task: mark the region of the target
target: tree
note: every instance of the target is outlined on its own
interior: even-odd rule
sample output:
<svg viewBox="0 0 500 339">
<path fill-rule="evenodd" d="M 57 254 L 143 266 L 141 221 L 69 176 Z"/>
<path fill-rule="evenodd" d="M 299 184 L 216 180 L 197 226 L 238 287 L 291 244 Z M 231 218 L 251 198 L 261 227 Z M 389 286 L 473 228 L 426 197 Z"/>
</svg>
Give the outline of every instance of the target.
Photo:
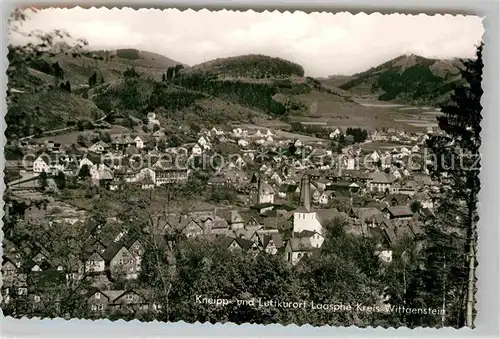
<svg viewBox="0 0 500 339">
<path fill-rule="evenodd" d="M 110 143 L 111 141 L 111 137 L 109 133 L 110 132 L 105 132 L 100 134 L 100 138 L 103 142 Z"/>
<path fill-rule="evenodd" d="M 178 77 L 180 73 L 180 72 L 184 67 L 183 65 L 179 64 L 178 64 L 174 67 L 173 71 L 172 78 Z"/>
<path fill-rule="evenodd" d="M 226 202 L 230 204 L 234 203 L 237 199 L 237 193 L 235 188 L 230 186 L 215 186 L 212 191 L 209 200 L 212 201 L 219 203 L 222 202 Z"/>
<path fill-rule="evenodd" d="M 77 143 L 81 145 L 85 145 L 87 143 L 87 139 L 84 134 L 79 134 L 77 138 Z"/>
<path fill-rule="evenodd" d="M 104 120 L 110 124 L 113 124 L 115 120 L 115 113 L 114 111 L 110 111 L 106 116 Z"/>
<path fill-rule="evenodd" d="M 85 164 L 81 166 L 78 172 L 78 177 L 81 179 L 90 178 L 91 174 L 90 173 L 90 169 L 88 165 L 86 164 Z"/>
<path fill-rule="evenodd" d="M 122 125 L 125 127 L 130 128 L 128 129 L 133 129 L 137 124 L 131 117 L 127 116 L 123 121 Z"/>
<path fill-rule="evenodd" d="M 83 124 L 84 129 L 89 130 L 93 129 L 94 127 L 94 126 L 90 120 L 85 120 L 84 119 Z"/>
<path fill-rule="evenodd" d="M 66 177 L 64 173 L 65 172 L 59 171 L 56 175 L 55 177 L 54 175 L 54 180 L 56 184 L 59 189 L 64 189 L 66 186 Z"/>
<path fill-rule="evenodd" d="M 166 81 L 166 76 L 163 72 L 162 77 L 162 82 Z"/>
<path fill-rule="evenodd" d="M 288 148 L 288 152 L 291 156 L 295 155 L 296 151 L 297 151 L 297 147 L 296 147 L 294 142 L 290 142 L 292 143 L 289 143 Z"/>
<path fill-rule="evenodd" d="M 182 144 L 182 140 L 180 139 L 178 135 L 174 134 L 172 134 L 168 137 L 167 142 L 167 144 L 171 147 L 178 147 Z"/>
<path fill-rule="evenodd" d="M 157 149 L 160 151 L 165 151 L 166 147 L 166 143 L 165 139 L 161 138 L 162 139 L 159 139 L 156 145 Z"/>
<path fill-rule="evenodd" d="M 136 78 L 140 76 L 140 74 L 136 72 L 135 68 L 133 66 L 130 68 L 128 68 L 124 71 L 123 76 L 126 78 Z"/>
<path fill-rule="evenodd" d="M 338 142 L 342 147 L 346 145 L 345 135 L 344 134 L 340 134 L 338 137 Z"/>
<path fill-rule="evenodd" d="M 191 123 L 190 126 L 190 128 L 192 132 L 197 134 L 200 133 L 201 129 L 201 127 L 196 123 Z"/>
<path fill-rule="evenodd" d="M 442 290 L 444 302 L 449 310 L 447 322 L 453 322 L 459 326 L 473 327 L 475 280 L 474 272 L 476 263 L 475 257 L 477 240 L 477 195 L 480 189 L 479 172 L 479 149 L 481 142 L 480 132 L 481 112 L 482 108 L 480 101 L 483 92 L 481 86 L 483 64 L 482 59 L 483 42 L 478 46 L 475 60 L 463 60 L 464 67 L 461 71 L 462 78 L 466 81 L 465 85 L 454 90 L 450 104 L 442 107 L 443 116 L 438 117 L 439 127 L 446 135 L 432 136 L 427 143 L 433 154 L 433 163 L 430 167 L 431 175 L 441 183 L 435 218 L 429 226 L 430 239 L 427 258 L 430 277 L 434 278 L 431 287 Z"/>
<path fill-rule="evenodd" d="M 38 181 L 41 188 L 44 189 L 48 186 L 48 182 L 47 181 L 48 177 L 46 172 L 41 172 L 38 178 Z"/>
<path fill-rule="evenodd" d="M 88 81 L 89 86 L 91 87 L 95 85 L 97 81 L 97 75 L 95 71 L 89 78 Z"/>
<path fill-rule="evenodd" d="M 166 75 L 166 79 L 169 80 L 173 78 L 174 68 L 175 67 L 168 67 Z"/>
<path fill-rule="evenodd" d="M 36 30 L 27 32 L 22 30 L 23 23 L 29 20 L 29 11 L 17 8 L 11 12 L 11 14 L 8 19 L 9 32 L 9 36 L 16 35 L 21 36 L 28 39 L 29 43 L 15 46 L 11 44 L 8 46 L 9 52 L 8 54 L 9 64 L 7 71 L 10 86 L 17 87 L 19 81 L 23 82 L 30 66 L 37 63 L 43 62 L 46 56 L 54 56 L 53 47 L 57 44 L 60 49 L 65 53 L 75 58 L 81 57 L 81 49 L 89 43 L 84 39 L 72 39 L 69 33 L 59 29 L 55 29 L 51 31 L 42 31 Z M 62 79 L 63 73 L 59 65 L 53 65 L 53 70 L 52 75 Z M 33 86 L 33 90 L 37 92 L 45 90 L 40 86 Z M 33 12 L 37 12 L 37 9 L 29 8 Z"/>
<path fill-rule="evenodd" d="M 70 81 L 68 81 L 60 83 L 59 88 L 64 91 L 72 93 L 71 92 L 71 86 L 69 82 Z"/>
<path fill-rule="evenodd" d="M 419 201 L 413 201 L 411 204 L 410 208 L 413 213 L 415 213 L 419 211 L 420 211 L 421 207 L 421 205 Z"/>
<path fill-rule="evenodd" d="M 84 131 L 84 129 L 85 129 L 83 120 L 78 120 L 76 124 L 78 132 L 79 131 Z"/>
</svg>

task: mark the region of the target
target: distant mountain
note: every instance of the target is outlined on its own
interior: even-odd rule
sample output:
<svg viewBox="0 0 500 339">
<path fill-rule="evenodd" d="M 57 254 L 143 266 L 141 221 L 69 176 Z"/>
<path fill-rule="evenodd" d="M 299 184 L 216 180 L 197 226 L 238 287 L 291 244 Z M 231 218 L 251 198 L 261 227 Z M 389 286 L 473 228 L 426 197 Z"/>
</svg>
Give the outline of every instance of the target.
<svg viewBox="0 0 500 339">
<path fill-rule="evenodd" d="M 176 61 L 161 55 L 133 49 L 123 49 L 115 51 L 94 51 L 75 56 L 61 53 L 48 57 L 34 59 L 8 76 L 10 92 L 7 121 L 10 126 L 6 133 L 8 137 L 15 135 L 19 137 L 74 125 L 79 120 L 95 120 L 113 111 L 123 122 L 117 122 L 128 127 L 131 119 L 140 122 L 150 112 L 154 111 L 163 124 L 171 126 L 190 125 L 206 126 L 226 124 L 232 122 L 250 122 L 262 119 L 279 119 L 289 123 L 316 119 L 336 124 L 372 125 L 381 122 L 373 117 L 378 109 L 365 107 L 356 102 L 355 97 L 367 95 L 376 95 L 382 100 L 431 105 L 442 101 L 460 81 L 459 71 L 460 63 L 453 61 L 428 59 L 416 56 L 406 56 L 397 58 L 353 76 L 335 76 L 317 79 L 304 76 L 303 66 L 284 59 L 254 54 L 212 60 L 191 67 L 184 65 L 174 73 L 166 75 L 168 67 L 181 64 Z"/>
<path fill-rule="evenodd" d="M 232 121 L 249 121 L 255 117 L 279 117 L 307 114 L 313 96 L 320 96 L 320 100 L 331 102 L 343 102 L 350 99 L 344 91 L 324 85 L 312 78 L 305 78 L 302 66 L 283 59 L 259 55 L 244 55 L 239 57 L 221 58 L 180 70 L 173 79 L 152 83 L 143 77 L 117 80 L 112 83 L 97 86 L 89 92 L 98 106 L 105 111 L 116 110 L 136 111 L 139 118 L 149 111 L 164 112 L 165 117 L 178 123 L 190 122 L 213 124 L 222 124 Z"/>
<path fill-rule="evenodd" d="M 199 64 L 192 67 L 188 70 L 184 71 L 185 74 L 211 74 L 220 77 L 256 78 L 257 79 L 263 78 L 278 77 L 295 76 L 304 77 L 304 70 L 302 66 L 287 60 L 279 58 L 256 54 L 245 55 L 225 58 L 220 58 Z"/>
<path fill-rule="evenodd" d="M 339 86 L 341 89 L 349 91 L 357 95 L 376 95 L 379 100 L 413 104 L 437 105 L 447 101 L 454 88 L 461 83 L 460 73 L 461 63 L 458 59 L 446 60 L 430 59 L 414 55 L 405 55 L 396 58 L 357 74 Z"/>
<path fill-rule="evenodd" d="M 127 64 L 133 66 L 145 67 L 159 69 L 165 69 L 169 67 L 181 64 L 185 67 L 190 67 L 186 64 L 181 63 L 183 62 L 176 61 L 165 56 L 152 52 L 134 49 L 116 49 L 118 50 L 106 51 L 95 51 L 90 53 L 99 55 L 105 57 L 107 56 L 111 59 L 113 59 L 117 62 Z"/>
<path fill-rule="evenodd" d="M 331 86 L 325 86 L 318 80 L 308 77 L 304 77 L 304 70 L 302 66 L 288 60 L 262 55 L 251 54 L 234 57 L 216 59 L 182 70 L 179 77 L 175 79 L 175 83 L 186 88 L 206 93 L 226 101 L 230 101 L 262 112 L 271 116 L 280 117 L 287 115 L 307 114 L 309 110 L 309 103 L 314 100 L 310 98 L 322 94 L 322 99 L 332 102 L 344 102 L 349 100 L 349 95 L 343 91 Z"/>
</svg>

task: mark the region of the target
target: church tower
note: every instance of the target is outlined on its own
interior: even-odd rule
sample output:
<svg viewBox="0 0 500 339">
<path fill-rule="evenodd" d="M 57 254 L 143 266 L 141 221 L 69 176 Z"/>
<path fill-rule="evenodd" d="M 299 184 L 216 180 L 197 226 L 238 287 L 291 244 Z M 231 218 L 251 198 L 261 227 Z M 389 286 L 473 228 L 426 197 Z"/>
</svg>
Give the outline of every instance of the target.
<svg viewBox="0 0 500 339">
<path fill-rule="evenodd" d="M 300 200 L 301 206 L 294 211 L 293 218 L 293 233 L 299 233 L 305 230 L 310 231 L 316 232 L 322 235 L 324 234 L 323 226 L 321 224 L 318 218 L 316 211 L 311 208 L 311 204 L 310 183 L 309 175 L 305 174 L 302 178 L 301 182 L 300 195 Z"/>
<path fill-rule="evenodd" d="M 302 177 L 301 181 L 300 196 L 300 203 L 305 209 L 308 213 L 311 209 L 311 204 L 310 199 L 311 201 L 310 188 L 310 180 L 308 174 L 306 174 Z"/>
<path fill-rule="evenodd" d="M 256 176 L 255 173 L 251 180 L 251 184 L 250 199 L 252 204 L 255 205 L 260 203 L 261 180 L 260 176 Z"/>
</svg>

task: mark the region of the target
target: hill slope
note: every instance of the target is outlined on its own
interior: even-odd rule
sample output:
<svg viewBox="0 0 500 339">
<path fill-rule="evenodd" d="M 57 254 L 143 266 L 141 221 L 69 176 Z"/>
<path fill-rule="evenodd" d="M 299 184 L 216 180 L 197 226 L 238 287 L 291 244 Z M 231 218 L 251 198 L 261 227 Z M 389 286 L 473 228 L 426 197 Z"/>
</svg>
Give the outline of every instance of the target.
<svg viewBox="0 0 500 339">
<path fill-rule="evenodd" d="M 21 137 L 39 133 L 39 132 L 57 129 L 75 125 L 78 120 L 95 120 L 102 117 L 105 113 L 92 101 L 71 93 L 58 89 L 35 92 L 15 93 L 10 95 L 9 100 L 8 111 L 5 117 L 7 126 L 6 133 L 7 137 L 15 135 Z"/>
<path fill-rule="evenodd" d="M 196 65 L 188 69 L 184 70 L 184 74 L 210 74 L 218 77 L 231 78 L 237 77 L 240 78 L 263 78 L 278 77 L 297 76 L 301 77 L 304 76 L 304 70 L 302 66 L 284 59 L 255 54 L 249 54 L 240 56 L 224 58 L 220 58 Z"/>
<path fill-rule="evenodd" d="M 30 59 L 20 67 L 9 68 L 9 82 L 8 113 L 6 117 L 8 128 L 6 132 L 8 136 L 14 135 L 21 137 L 34 134 L 38 132 L 67 127 L 80 119 L 94 120 L 103 116 L 110 111 L 102 109 L 107 107 L 99 102 L 94 100 L 93 89 L 89 87 L 89 78 L 95 74 L 97 83 L 93 87 L 103 86 L 110 87 L 114 84 L 122 82 L 126 71 L 132 68 L 145 80 L 135 90 L 142 93 L 149 99 L 147 92 L 152 92 L 152 83 L 156 80 L 160 80 L 168 67 L 179 64 L 179 62 L 157 54 L 149 52 L 129 49 L 125 50 L 85 52 L 78 55 L 62 52 Z M 9 60 L 17 60 L 16 49 L 10 48 L 8 56 Z M 70 91 L 61 89 L 61 84 L 69 83 Z M 128 98 L 131 102 L 137 98 Z"/>
<path fill-rule="evenodd" d="M 96 51 L 91 51 L 85 54 L 88 57 L 96 58 L 96 59 L 104 61 L 109 61 L 113 60 L 114 62 L 131 66 L 159 69 L 166 69 L 169 67 L 181 64 L 185 67 L 189 67 L 189 66 L 180 62 L 167 57 L 163 55 L 147 51 L 132 49 L 116 49 L 118 50 Z"/>
<path fill-rule="evenodd" d="M 298 97 L 312 95 L 316 93 L 327 93 L 330 101 L 344 102 L 349 100 L 349 95 L 345 92 L 328 86 L 324 86 L 318 81 L 312 78 L 304 78 L 304 71 L 302 66 L 282 59 L 259 55 L 245 55 L 241 56 L 214 60 L 181 71 L 180 76 L 173 80 L 177 85 L 203 92 L 215 97 L 251 108 L 276 117 L 281 117 L 285 115 L 291 115 L 302 114 L 308 112 L 308 106 Z"/>
<path fill-rule="evenodd" d="M 447 100 L 450 93 L 460 82 L 460 76 L 459 71 L 462 64 L 457 60 L 445 60 L 429 59 L 414 55 L 404 56 L 396 58 L 363 72 L 353 75 L 351 79 L 339 86 L 342 89 L 347 90 L 359 95 L 377 95 L 379 100 L 400 102 L 401 103 L 434 105 L 439 104 Z"/>
<path fill-rule="evenodd" d="M 412 102 L 425 102 L 441 100 L 457 82 L 456 72 L 458 68 L 453 63 L 416 57 L 397 58 L 367 71 L 346 78 L 340 89 L 337 85 L 341 78 L 319 79 L 305 77 L 302 66 L 286 60 L 260 55 L 247 55 L 215 60 L 181 69 L 167 78 L 165 68 L 157 68 L 170 65 L 171 59 L 158 57 L 154 54 L 133 50 L 121 50 L 113 57 L 110 52 L 101 51 L 77 57 L 61 54 L 32 62 L 9 78 L 9 87 L 25 93 L 10 94 L 9 113 L 6 121 L 10 126 L 7 135 L 27 136 L 40 130 L 44 131 L 70 126 L 80 119 L 93 120 L 115 111 L 110 117 L 119 119 L 117 123 L 130 128 L 138 128 L 149 112 L 155 112 L 162 126 L 198 125 L 206 127 L 234 122 L 244 122 L 277 120 L 310 123 L 321 122 L 330 126 L 351 126 L 368 128 L 388 123 L 387 109 L 363 106 L 356 101 L 356 96 L 374 93 L 384 100 Z M 20 119 L 24 122 L 16 125 L 16 119 Z"/>
</svg>

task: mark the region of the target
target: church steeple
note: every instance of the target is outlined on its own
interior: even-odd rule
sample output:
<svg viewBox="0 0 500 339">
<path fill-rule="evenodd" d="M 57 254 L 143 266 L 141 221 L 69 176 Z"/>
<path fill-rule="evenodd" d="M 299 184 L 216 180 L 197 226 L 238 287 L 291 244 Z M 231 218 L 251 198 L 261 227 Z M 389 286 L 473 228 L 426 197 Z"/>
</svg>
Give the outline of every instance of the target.
<svg viewBox="0 0 500 339">
<path fill-rule="evenodd" d="M 260 175 L 257 180 L 257 203 L 260 203 L 261 199 L 262 185 Z"/>
<path fill-rule="evenodd" d="M 302 177 L 301 181 L 300 198 L 300 202 L 307 211 L 311 211 L 310 192 L 310 183 L 309 176 L 310 175 L 306 174 Z"/>
<path fill-rule="evenodd" d="M 251 203 L 255 205 L 260 203 L 261 187 L 262 187 L 261 180 L 260 176 L 255 174 L 252 176 L 251 183 L 251 191 L 250 193 Z"/>
</svg>

